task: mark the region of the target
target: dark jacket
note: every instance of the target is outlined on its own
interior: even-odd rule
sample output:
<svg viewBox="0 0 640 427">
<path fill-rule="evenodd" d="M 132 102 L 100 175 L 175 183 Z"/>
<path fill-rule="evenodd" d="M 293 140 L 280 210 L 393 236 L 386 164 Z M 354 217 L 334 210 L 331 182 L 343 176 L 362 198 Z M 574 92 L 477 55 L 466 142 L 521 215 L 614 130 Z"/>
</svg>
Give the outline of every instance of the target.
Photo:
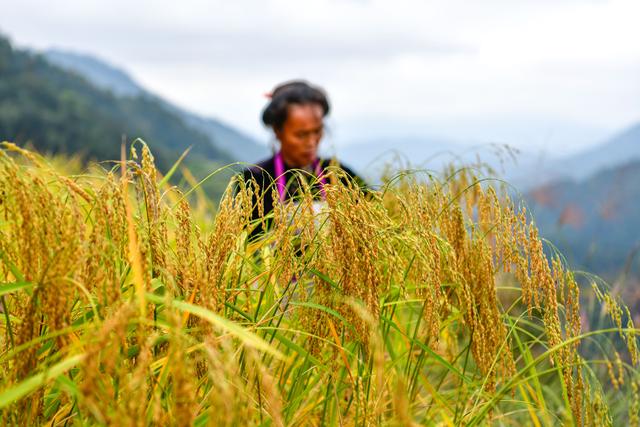
<svg viewBox="0 0 640 427">
<path fill-rule="evenodd" d="M 242 176 L 245 183 L 249 183 L 252 178 L 256 180 L 260 188 L 260 193 L 254 196 L 254 208 L 252 214 L 252 220 L 259 219 L 260 214 L 256 206 L 255 208 L 258 197 L 262 197 L 265 216 L 273 210 L 273 189 L 277 191 L 275 181 L 276 176 L 275 171 L 275 155 L 243 171 Z M 285 164 L 285 168 L 284 175 L 286 179 L 286 185 L 285 200 L 296 197 L 299 186 L 300 175 L 305 175 L 298 170 L 290 168 Z M 365 181 L 356 174 L 349 168 L 339 163 L 336 165 L 348 175 L 338 177 L 342 183 L 347 184 L 347 180 L 352 180 L 365 191 L 367 187 Z M 336 164 L 329 159 L 320 159 L 320 168 L 323 169 Z M 259 224 L 251 233 L 251 237 L 254 237 L 265 231 Z M 320 198 L 320 184 L 317 182 L 311 189 L 316 192 L 316 197 Z M 268 229 L 271 221 L 267 219 L 266 223 Z M 309 176 L 308 182 L 316 181 Z"/>
</svg>

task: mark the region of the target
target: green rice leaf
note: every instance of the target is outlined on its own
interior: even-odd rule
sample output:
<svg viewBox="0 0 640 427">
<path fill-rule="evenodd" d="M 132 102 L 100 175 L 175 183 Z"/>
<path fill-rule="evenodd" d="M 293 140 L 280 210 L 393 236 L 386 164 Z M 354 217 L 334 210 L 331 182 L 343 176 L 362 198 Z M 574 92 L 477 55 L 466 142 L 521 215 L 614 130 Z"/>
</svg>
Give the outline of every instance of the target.
<svg viewBox="0 0 640 427">
<path fill-rule="evenodd" d="M 34 283 L 23 281 L 4 283 L 0 284 L 0 296 L 12 293 L 24 289 L 28 289 L 34 286 Z"/>
<path fill-rule="evenodd" d="M 75 366 L 81 362 L 85 358 L 85 354 L 79 354 L 70 357 L 44 371 L 32 376 L 8 389 L 5 390 L 0 393 L 0 409 L 5 407 L 15 402 L 31 393 Z"/>
<path fill-rule="evenodd" d="M 275 349 L 267 342 L 247 329 L 230 320 L 224 318 L 216 314 L 209 310 L 199 306 L 182 301 L 172 300 L 171 305 L 180 311 L 190 313 L 207 321 L 221 329 L 232 334 L 242 341 L 245 345 L 267 353 L 281 360 L 287 359 L 282 353 Z M 158 304 L 166 303 L 165 298 L 148 293 L 146 295 L 148 301 Z"/>
</svg>

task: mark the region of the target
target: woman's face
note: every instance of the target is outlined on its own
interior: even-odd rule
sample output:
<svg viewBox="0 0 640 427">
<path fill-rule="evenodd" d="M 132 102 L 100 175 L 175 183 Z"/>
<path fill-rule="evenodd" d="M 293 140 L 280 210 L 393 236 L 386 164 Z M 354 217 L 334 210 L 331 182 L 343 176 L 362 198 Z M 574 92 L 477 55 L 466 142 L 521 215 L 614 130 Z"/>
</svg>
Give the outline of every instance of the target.
<svg viewBox="0 0 640 427">
<path fill-rule="evenodd" d="M 299 168 L 307 166 L 311 164 L 316 160 L 318 147 L 323 134 L 323 110 L 321 106 L 317 104 L 291 104 L 288 108 L 288 112 L 287 119 L 280 130 L 275 131 L 276 136 L 280 142 L 282 155 L 284 160 L 289 166 Z"/>
</svg>

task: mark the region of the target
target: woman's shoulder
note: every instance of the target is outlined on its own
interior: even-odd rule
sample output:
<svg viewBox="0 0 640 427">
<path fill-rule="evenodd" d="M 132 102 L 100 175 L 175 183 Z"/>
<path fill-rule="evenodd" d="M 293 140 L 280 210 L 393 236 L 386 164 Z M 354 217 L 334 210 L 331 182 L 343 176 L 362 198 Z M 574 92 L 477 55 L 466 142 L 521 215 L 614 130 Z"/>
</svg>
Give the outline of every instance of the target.
<svg viewBox="0 0 640 427">
<path fill-rule="evenodd" d="M 273 178 L 274 174 L 274 164 L 273 157 L 271 157 L 260 161 L 254 164 L 247 165 L 242 171 L 243 176 L 246 181 L 252 178 L 257 178 L 263 179 L 269 177 Z"/>
</svg>

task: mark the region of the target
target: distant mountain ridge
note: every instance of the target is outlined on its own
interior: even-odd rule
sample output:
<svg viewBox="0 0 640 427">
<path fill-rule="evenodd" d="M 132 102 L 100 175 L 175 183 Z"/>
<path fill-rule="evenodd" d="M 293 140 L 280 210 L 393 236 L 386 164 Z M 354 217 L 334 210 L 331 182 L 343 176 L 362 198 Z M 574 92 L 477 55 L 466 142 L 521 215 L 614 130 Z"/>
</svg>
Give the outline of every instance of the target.
<svg viewBox="0 0 640 427">
<path fill-rule="evenodd" d="M 50 62 L 62 68 L 74 71 L 86 78 L 95 85 L 103 89 L 109 90 L 118 96 L 136 96 L 141 95 L 144 91 L 128 74 L 92 56 L 56 49 L 49 49 L 42 53 Z"/>
<path fill-rule="evenodd" d="M 211 144 L 230 153 L 233 159 L 253 163 L 270 154 L 268 148 L 242 132 L 218 120 L 190 112 L 169 102 L 150 92 L 139 84 L 124 71 L 109 64 L 102 60 L 90 55 L 76 53 L 55 49 L 51 49 L 44 52 L 44 56 L 54 64 L 82 75 L 97 86 L 111 91 L 117 96 L 127 96 L 131 97 L 142 96 L 151 98 L 160 103 L 166 108 L 181 117 L 187 125 L 204 134 L 209 138 Z"/>
<path fill-rule="evenodd" d="M 559 171 L 564 175 L 579 180 L 583 180 L 600 170 L 614 167 L 635 160 L 640 159 L 640 122 L 614 136 L 607 141 L 588 150 L 569 157 L 557 160 L 554 164 Z"/>
</svg>

